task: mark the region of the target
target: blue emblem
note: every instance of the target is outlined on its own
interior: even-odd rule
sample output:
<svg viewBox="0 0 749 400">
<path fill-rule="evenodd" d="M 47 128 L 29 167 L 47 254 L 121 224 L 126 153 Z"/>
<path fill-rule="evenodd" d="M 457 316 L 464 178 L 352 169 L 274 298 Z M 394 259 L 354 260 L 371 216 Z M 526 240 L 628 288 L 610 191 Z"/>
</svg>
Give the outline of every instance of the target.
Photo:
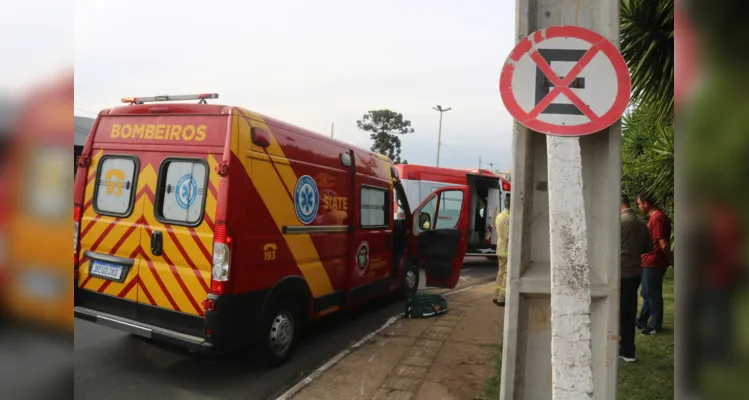
<svg viewBox="0 0 749 400">
<path fill-rule="evenodd" d="M 300 177 L 296 185 L 294 193 L 294 203 L 298 219 L 305 225 L 311 223 L 317 215 L 319 206 L 319 191 L 314 179 L 309 176 L 305 175 Z"/>
<path fill-rule="evenodd" d="M 180 178 L 176 185 L 175 195 L 178 206 L 183 209 L 186 210 L 193 205 L 197 198 L 198 192 L 197 182 L 191 174 L 187 174 Z"/>
</svg>

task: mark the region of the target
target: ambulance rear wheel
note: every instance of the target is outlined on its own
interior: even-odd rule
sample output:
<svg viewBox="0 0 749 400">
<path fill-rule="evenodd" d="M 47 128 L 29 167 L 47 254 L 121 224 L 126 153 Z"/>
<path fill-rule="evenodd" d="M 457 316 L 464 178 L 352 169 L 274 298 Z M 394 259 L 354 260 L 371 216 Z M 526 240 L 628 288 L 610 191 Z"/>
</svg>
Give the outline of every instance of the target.
<svg viewBox="0 0 749 400">
<path fill-rule="evenodd" d="M 280 366 L 289 360 L 295 348 L 299 334 L 299 325 L 300 319 L 298 310 L 294 303 L 287 299 L 282 299 L 273 306 L 265 316 L 262 333 L 263 337 L 263 349 L 265 361 L 270 367 Z"/>
</svg>

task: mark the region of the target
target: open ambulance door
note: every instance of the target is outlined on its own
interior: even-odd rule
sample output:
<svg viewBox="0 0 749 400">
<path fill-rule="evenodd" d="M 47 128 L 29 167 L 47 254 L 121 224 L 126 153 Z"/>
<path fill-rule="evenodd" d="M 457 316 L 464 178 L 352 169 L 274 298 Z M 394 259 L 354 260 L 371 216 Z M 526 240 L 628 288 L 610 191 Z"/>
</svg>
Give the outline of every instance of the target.
<svg viewBox="0 0 749 400">
<path fill-rule="evenodd" d="M 427 286 L 446 288 L 454 288 L 457 284 L 461 271 L 464 257 L 467 251 L 469 228 L 470 189 L 466 186 L 452 186 L 437 189 L 426 198 L 414 211 L 410 217 L 411 230 L 410 253 L 418 258 L 421 265 L 425 271 Z"/>
</svg>

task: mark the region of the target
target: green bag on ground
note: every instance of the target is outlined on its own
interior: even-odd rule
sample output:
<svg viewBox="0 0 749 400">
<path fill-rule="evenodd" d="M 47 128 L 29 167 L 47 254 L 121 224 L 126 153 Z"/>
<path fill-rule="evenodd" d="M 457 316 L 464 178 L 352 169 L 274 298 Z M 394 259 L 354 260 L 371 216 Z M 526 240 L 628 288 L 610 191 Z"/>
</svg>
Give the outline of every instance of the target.
<svg viewBox="0 0 749 400">
<path fill-rule="evenodd" d="M 411 300 L 406 302 L 406 311 L 405 316 L 409 318 L 426 318 L 446 313 L 448 308 L 446 300 L 443 296 L 436 294 L 416 294 Z"/>
</svg>

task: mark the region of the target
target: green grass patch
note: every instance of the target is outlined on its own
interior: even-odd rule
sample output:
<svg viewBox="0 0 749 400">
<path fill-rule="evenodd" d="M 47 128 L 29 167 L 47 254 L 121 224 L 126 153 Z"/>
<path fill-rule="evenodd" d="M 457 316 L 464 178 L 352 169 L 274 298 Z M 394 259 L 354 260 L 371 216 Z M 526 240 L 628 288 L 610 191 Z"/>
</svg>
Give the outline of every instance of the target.
<svg viewBox="0 0 749 400">
<path fill-rule="evenodd" d="M 663 333 L 655 336 L 647 336 L 636 334 L 637 362 L 629 364 L 619 360 L 618 392 L 619 398 L 630 400 L 649 399 L 669 399 L 674 397 L 674 337 L 673 333 L 674 321 L 674 285 L 673 268 L 669 268 L 664 278 L 663 287 L 664 308 Z"/>
<path fill-rule="evenodd" d="M 500 393 L 502 358 L 502 344 L 498 345 L 491 345 L 490 347 L 494 349 L 493 358 L 495 365 L 495 372 L 493 376 L 486 380 L 484 390 L 476 398 L 476 400 L 495 400 L 499 399 Z"/>
<path fill-rule="evenodd" d="M 649 336 L 643 336 L 638 333 L 636 337 L 637 355 L 638 361 L 632 364 L 627 364 L 620 360 L 618 382 L 618 398 L 630 400 L 650 399 L 669 399 L 674 397 L 674 337 L 673 333 L 674 321 L 674 283 L 673 268 L 669 268 L 664 278 L 663 288 L 664 306 L 664 331 L 661 335 Z M 501 382 L 501 364 L 502 350 L 501 346 L 495 346 L 494 358 L 496 365 L 495 375 L 486 380 L 484 390 L 476 399 L 498 399 Z"/>
</svg>

